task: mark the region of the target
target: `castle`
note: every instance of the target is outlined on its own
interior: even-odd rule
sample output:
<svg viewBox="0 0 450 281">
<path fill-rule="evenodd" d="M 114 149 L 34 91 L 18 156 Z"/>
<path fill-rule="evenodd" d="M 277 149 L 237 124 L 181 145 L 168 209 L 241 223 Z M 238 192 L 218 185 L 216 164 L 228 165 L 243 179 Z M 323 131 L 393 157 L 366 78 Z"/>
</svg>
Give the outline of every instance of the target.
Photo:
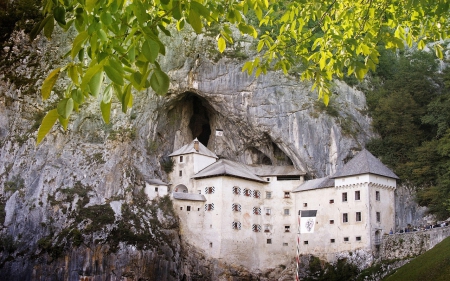
<svg viewBox="0 0 450 281">
<path fill-rule="evenodd" d="M 168 185 L 161 182 L 148 183 L 146 190 L 150 197 L 171 193 L 174 207 L 180 218 L 181 235 L 191 244 L 203 250 L 207 256 L 255 270 L 271 268 L 291 262 L 299 254 L 312 254 L 330 261 L 334 260 L 337 253 L 364 250 L 368 252 L 376 251 L 382 236 L 394 228 L 395 209 L 394 204 L 394 191 L 398 177 L 367 150 L 361 151 L 333 176 L 305 181 L 305 173 L 289 166 L 247 165 L 224 159 L 220 159 L 196 139 L 169 155 L 174 163 L 173 171 L 170 175 L 171 183 L 170 193 Z M 299 224 L 306 222 L 304 215 L 315 215 L 315 220 L 309 220 L 309 231 L 299 233 L 300 229 Z"/>
</svg>

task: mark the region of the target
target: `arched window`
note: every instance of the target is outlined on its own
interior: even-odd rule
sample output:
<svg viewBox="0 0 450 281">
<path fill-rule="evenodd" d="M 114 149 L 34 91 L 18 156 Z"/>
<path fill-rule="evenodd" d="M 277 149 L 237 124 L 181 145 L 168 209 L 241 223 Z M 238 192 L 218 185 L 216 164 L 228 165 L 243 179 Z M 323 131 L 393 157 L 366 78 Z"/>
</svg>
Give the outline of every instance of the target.
<svg viewBox="0 0 450 281">
<path fill-rule="evenodd" d="M 241 205 L 236 203 L 233 203 L 232 206 L 232 211 L 237 212 L 241 212 Z"/>
<path fill-rule="evenodd" d="M 244 196 L 251 197 L 252 195 L 252 191 L 249 189 L 244 189 Z"/>
<path fill-rule="evenodd" d="M 240 187 L 236 186 L 234 186 L 233 189 L 233 194 L 236 195 L 240 195 L 241 194 L 241 190 Z"/>
<path fill-rule="evenodd" d="M 258 224 L 253 224 L 252 229 L 254 232 L 261 232 L 261 226 Z"/>
<path fill-rule="evenodd" d="M 257 215 L 261 215 L 261 208 L 257 207 L 253 207 L 253 214 Z"/>
<path fill-rule="evenodd" d="M 205 211 L 210 211 L 214 210 L 214 204 L 212 203 L 210 204 L 205 204 Z"/>
<path fill-rule="evenodd" d="M 213 194 L 215 192 L 215 188 L 213 187 L 206 187 L 205 190 L 205 194 Z"/>
<path fill-rule="evenodd" d="M 241 224 L 242 223 L 238 222 L 234 221 L 236 222 L 232 222 L 232 229 L 240 230 L 241 228 Z"/>
<path fill-rule="evenodd" d="M 254 190 L 253 193 L 253 197 L 256 198 L 260 198 L 261 196 L 261 195 L 260 191 L 256 190 Z"/>
</svg>

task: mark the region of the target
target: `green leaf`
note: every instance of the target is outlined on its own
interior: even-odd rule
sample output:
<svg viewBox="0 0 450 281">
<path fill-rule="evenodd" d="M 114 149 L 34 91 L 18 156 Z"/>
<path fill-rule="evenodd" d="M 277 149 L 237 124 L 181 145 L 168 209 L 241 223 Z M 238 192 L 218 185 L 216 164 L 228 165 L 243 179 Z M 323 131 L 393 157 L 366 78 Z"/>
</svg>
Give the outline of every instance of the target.
<svg viewBox="0 0 450 281">
<path fill-rule="evenodd" d="M 102 101 L 102 102 L 106 104 L 106 103 L 110 103 L 112 96 L 113 91 L 113 87 L 111 83 L 110 85 L 107 86 L 103 94 Z"/>
<path fill-rule="evenodd" d="M 132 106 L 133 100 L 132 94 L 131 91 L 131 84 L 129 84 L 125 89 L 123 96 L 122 103 L 122 112 L 125 113 L 126 113 L 128 108 Z"/>
<path fill-rule="evenodd" d="M 123 75 L 120 73 L 113 67 L 109 65 L 105 65 L 104 68 L 104 70 L 108 77 L 112 81 L 117 84 L 123 86 L 124 84 Z"/>
<path fill-rule="evenodd" d="M 104 25 L 111 25 L 113 21 L 111 14 L 108 12 L 103 12 L 102 14 L 101 12 L 100 19 Z"/>
<path fill-rule="evenodd" d="M 65 131 L 66 131 L 68 126 L 69 120 L 70 119 L 64 119 L 63 117 L 59 116 L 58 119 L 64 130 Z"/>
<path fill-rule="evenodd" d="M 35 26 L 31 31 L 30 34 L 30 40 L 33 41 L 42 30 L 47 23 L 47 22 L 51 20 L 53 21 L 53 16 L 51 15 L 49 15 L 36 25 Z"/>
<path fill-rule="evenodd" d="M 48 21 L 47 22 L 44 27 L 44 35 L 49 39 L 51 39 L 51 36 L 53 32 L 54 28 L 54 22 L 53 17 Z"/>
<path fill-rule="evenodd" d="M 92 77 L 88 83 L 89 84 L 90 94 L 95 97 L 97 97 L 100 91 L 102 83 L 103 83 L 103 75 L 104 77 L 103 71 L 100 70 L 92 76 Z"/>
<path fill-rule="evenodd" d="M 99 64 L 94 64 L 88 68 L 83 77 L 82 80 L 80 87 L 82 91 L 85 91 L 88 85 L 91 87 L 91 81 L 95 75 L 103 70 L 103 64 L 105 63 L 101 63 Z M 98 77 L 95 79 L 99 80 L 93 85 L 99 84 L 99 86 L 102 81 L 102 79 L 98 79 L 103 77 Z M 96 88 L 98 87 L 93 87 Z"/>
<path fill-rule="evenodd" d="M 170 84 L 170 80 L 168 76 L 162 71 L 158 69 L 155 69 L 152 74 L 150 80 L 150 85 L 153 90 L 159 95 L 165 95 L 167 92 L 169 88 Z"/>
<path fill-rule="evenodd" d="M 65 12 L 66 14 L 65 8 L 61 6 L 58 6 L 53 9 L 53 11 L 54 19 L 59 23 L 63 25 L 67 24 L 66 23 L 65 18 Z"/>
<path fill-rule="evenodd" d="M 142 46 L 142 52 L 147 60 L 152 63 L 154 63 L 158 55 L 159 51 L 159 45 L 156 41 L 149 39 L 147 39 Z"/>
<path fill-rule="evenodd" d="M 88 35 L 87 31 L 82 31 L 84 32 L 80 32 L 74 40 L 74 41 L 72 45 L 71 56 L 73 60 L 75 57 L 79 52 L 82 48 L 82 46 L 85 41 L 88 37 Z"/>
<path fill-rule="evenodd" d="M 111 104 L 111 102 L 105 103 L 103 101 L 100 103 L 100 107 L 103 119 L 106 124 L 109 124 L 110 120 Z"/>
<path fill-rule="evenodd" d="M 177 0 L 175 0 L 172 5 L 173 7 L 172 16 L 173 14 L 174 19 L 179 20 L 180 20 L 182 16 L 181 11 L 181 1 Z"/>
<path fill-rule="evenodd" d="M 49 111 L 43 119 L 41 124 L 38 130 L 37 137 L 37 145 L 39 145 L 43 139 L 48 133 L 51 129 L 55 123 L 59 116 L 57 110 L 58 109 L 54 109 Z"/>
<path fill-rule="evenodd" d="M 63 99 L 58 103 L 57 108 L 58 113 L 62 118 L 66 119 L 69 117 L 73 110 L 73 99 L 71 98 L 66 98 L 64 99 Z"/>
<path fill-rule="evenodd" d="M 61 68 L 56 68 L 58 69 L 53 70 L 49 75 L 44 81 L 41 90 L 41 95 L 43 99 L 44 100 L 48 99 L 51 93 L 51 91 L 57 80 L 60 72 Z"/>
<path fill-rule="evenodd" d="M 85 6 L 87 11 L 90 12 L 92 12 L 95 6 L 98 1 L 99 0 L 86 0 L 86 6 Z"/>
<path fill-rule="evenodd" d="M 435 51 L 436 55 L 439 59 L 443 59 L 443 55 L 442 48 L 439 44 L 436 44 L 435 47 Z"/>
<path fill-rule="evenodd" d="M 80 104 L 82 104 L 84 101 L 84 95 L 83 95 L 81 90 L 79 89 L 73 89 L 71 93 L 71 96 L 75 103 Z"/>
<path fill-rule="evenodd" d="M 200 34 L 202 31 L 202 23 L 201 19 L 199 15 L 195 10 L 191 9 L 189 12 L 189 14 L 188 19 L 189 23 L 197 34 Z"/>
<path fill-rule="evenodd" d="M 218 40 L 218 48 L 221 54 L 222 52 L 223 54 L 223 52 L 226 48 L 226 43 L 224 38 L 223 37 L 219 37 Z"/>
</svg>

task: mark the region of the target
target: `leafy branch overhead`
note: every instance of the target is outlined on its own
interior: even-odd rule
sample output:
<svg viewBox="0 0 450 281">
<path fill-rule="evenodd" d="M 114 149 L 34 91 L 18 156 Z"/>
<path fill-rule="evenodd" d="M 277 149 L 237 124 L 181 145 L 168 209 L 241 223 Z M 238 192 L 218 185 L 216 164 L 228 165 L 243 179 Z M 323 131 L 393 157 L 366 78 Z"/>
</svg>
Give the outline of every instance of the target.
<svg viewBox="0 0 450 281">
<path fill-rule="evenodd" d="M 127 0 L 45 0 L 43 7 L 43 19 L 32 31 L 30 36 L 33 40 L 41 31 L 50 40 L 56 23 L 65 30 L 74 27 L 78 33 L 67 56 L 71 59 L 66 65 L 51 72 L 42 85 L 42 98 L 46 99 L 50 97 L 52 89 L 61 73 L 65 71 L 71 82 L 55 111 L 49 111 L 39 130 L 37 143 L 41 142 L 58 118 L 65 129 L 72 110 L 78 111 L 80 105 L 89 101 L 90 96 L 97 97 L 104 121 L 109 122 L 112 97 L 118 98 L 122 105 L 122 111 L 126 113 L 133 103 L 133 89 L 139 91 L 150 87 L 159 95 L 166 95 L 171 81 L 158 62 L 169 47 L 160 40 L 160 36 L 172 36 L 171 30 L 179 31 L 189 24 L 198 35 L 204 31 L 204 25 L 217 24 L 220 28 L 216 36 L 218 51 L 223 52 L 229 44 L 233 44 L 232 25 L 242 33 L 258 38 L 257 56 L 244 64 L 243 70 L 257 76 L 270 70 L 281 70 L 286 74 L 293 64 L 303 65 L 302 79 L 313 81 L 312 90 L 316 89 L 326 105 L 330 95 L 331 80 L 336 77 L 341 78 L 345 75 L 354 75 L 361 81 L 370 69 L 374 70 L 378 62 L 380 48 L 398 49 L 415 44 L 421 49 L 428 43 L 447 39 L 449 27 L 449 1 L 423 0 L 392 1 L 382 0 L 351 1 L 315 0 L 282 1 L 266 0 Z M 438 43 L 433 43 L 437 57 L 443 58 L 443 47 Z"/>
</svg>

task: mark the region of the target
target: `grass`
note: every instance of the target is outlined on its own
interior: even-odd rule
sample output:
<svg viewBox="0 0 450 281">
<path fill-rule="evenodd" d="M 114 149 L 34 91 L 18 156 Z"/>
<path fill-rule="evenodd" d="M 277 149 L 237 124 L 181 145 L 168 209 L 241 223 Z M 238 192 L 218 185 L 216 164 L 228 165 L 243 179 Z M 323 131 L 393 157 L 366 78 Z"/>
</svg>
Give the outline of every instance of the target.
<svg viewBox="0 0 450 281">
<path fill-rule="evenodd" d="M 400 268 L 393 274 L 382 280 L 387 281 L 438 281 L 446 281 L 450 280 L 450 237 L 449 236 L 430 250 L 419 256 L 407 264 Z"/>
</svg>

